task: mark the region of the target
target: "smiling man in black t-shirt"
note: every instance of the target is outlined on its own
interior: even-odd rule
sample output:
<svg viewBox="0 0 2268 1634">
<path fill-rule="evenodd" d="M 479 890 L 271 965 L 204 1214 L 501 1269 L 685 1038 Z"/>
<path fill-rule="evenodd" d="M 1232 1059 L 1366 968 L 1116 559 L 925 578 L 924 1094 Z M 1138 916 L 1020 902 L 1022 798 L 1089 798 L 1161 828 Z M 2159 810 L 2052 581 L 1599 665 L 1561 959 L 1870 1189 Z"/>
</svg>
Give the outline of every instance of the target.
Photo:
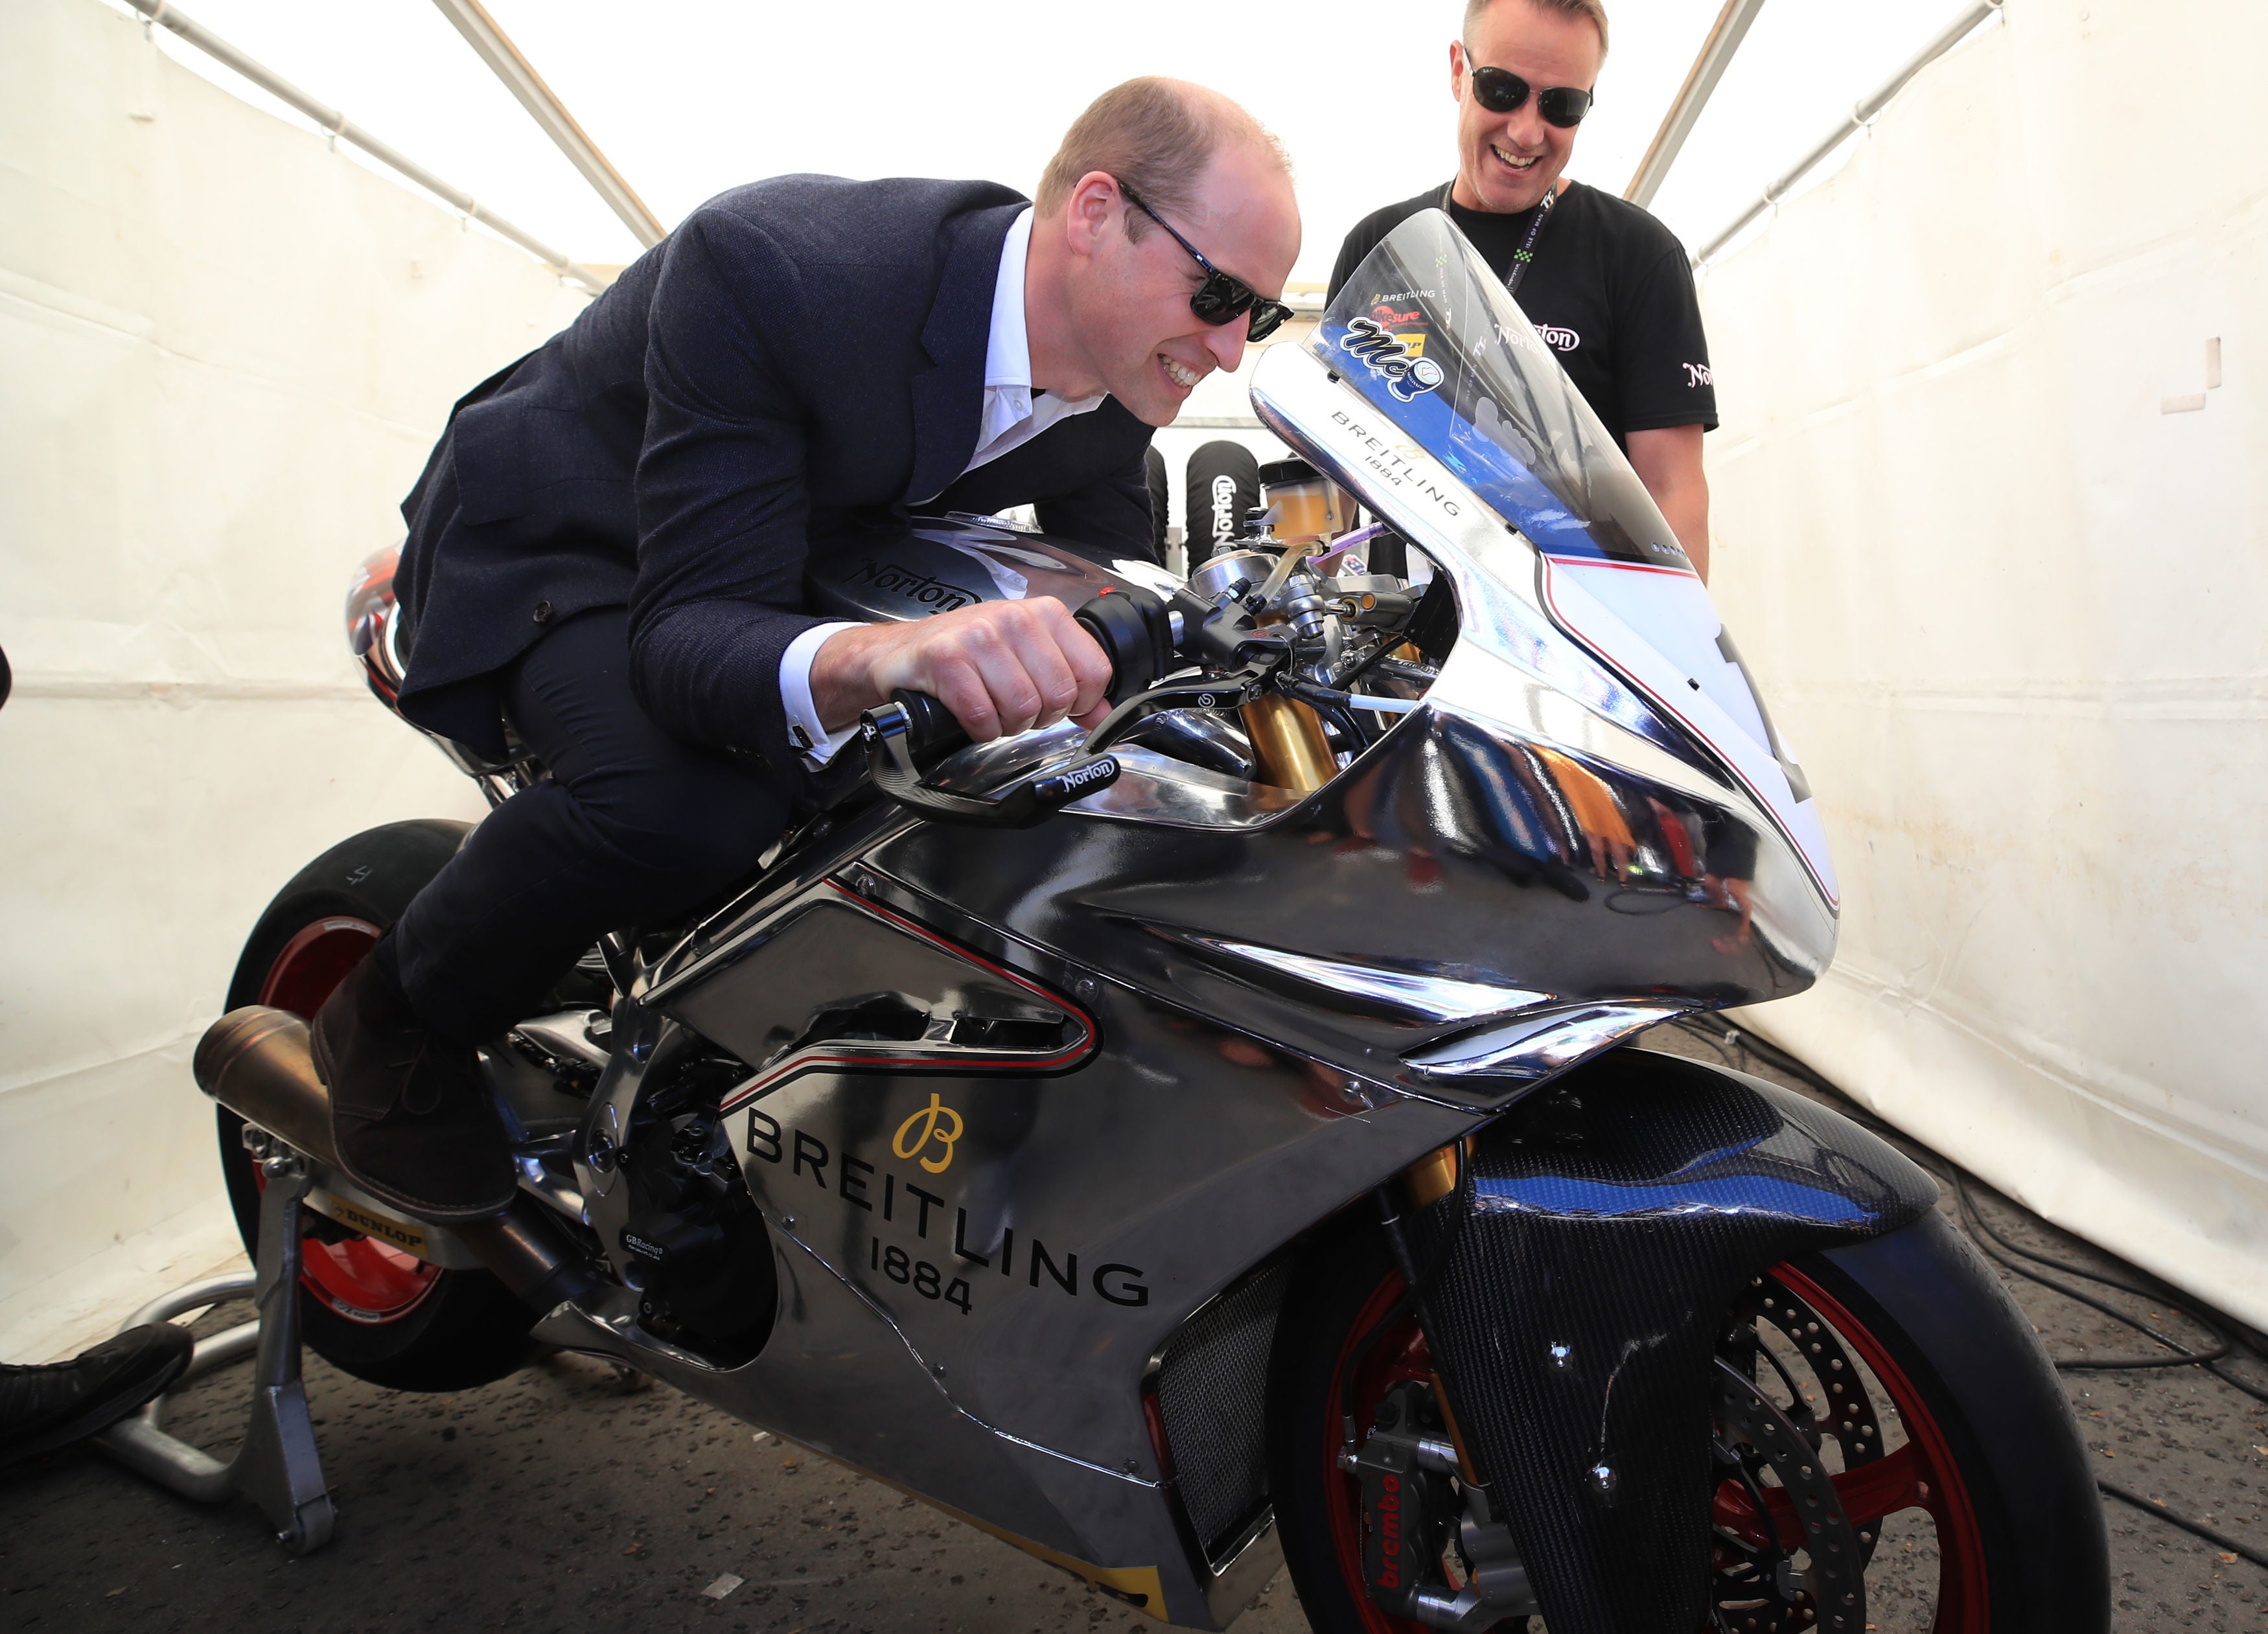
<svg viewBox="0 0 2268 1634">
<path fill-rule="evenodd" d="M 1707 491 L 1701 455 L 1701 435 L 1718 423 L 1706 347 L 1690 263 L 1679 241 L 1646 210 L 1562 176 L 1607 48 L 1607 18 L 1601 0 L 1468 0 L 1462 40 L 1450 44 L 1452 92 L 1458 103 L 1459 171 L 1454 181 L 1368 215 L 1345 239 L 1329 286 L 1335 300 L 1370 251 L 1395 226 L 1423 209 L 1442 206 L 1498 274 L 1631 460 L 1704 578 L 1708 569 Z M 1396 291 L 1358 291 L 1366 305 L 1392 307 Z"/>
</svg>

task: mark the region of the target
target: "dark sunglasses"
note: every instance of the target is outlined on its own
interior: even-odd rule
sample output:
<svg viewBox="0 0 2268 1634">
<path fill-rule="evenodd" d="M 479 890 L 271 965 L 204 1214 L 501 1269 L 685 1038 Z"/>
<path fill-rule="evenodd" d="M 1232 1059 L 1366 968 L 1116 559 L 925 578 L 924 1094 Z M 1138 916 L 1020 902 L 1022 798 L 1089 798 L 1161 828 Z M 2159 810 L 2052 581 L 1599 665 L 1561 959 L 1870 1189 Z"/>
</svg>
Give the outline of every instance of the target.
<svg viewBox="0 0 2268 1634">
<path fill-rule="evenodd" d="M 1525 105 L 1532 91 L 1528 82 L 1507 70 L 1492 67 L 1473 67 L 1468 63 L 1475 97 L 1483 108 L 1495 114 L 1511 114 Z M 1594 104 L 1593 92 L 1583 89 L 1563 86 L 1535 91 L 1538 113 L 1546 122 L 1559 129 L 1571 129 L 1580 124 Z"/>
<path fill-rule="evenodd" d="M 1248 311 L 1251 317 L 1247 339 L 1257 342 L 1273 333 L 1292 313 L 1287 305 L 1263 298 L 1243 281 L 1219 269 L 1121 180 L 1117 185 L 1126 199 L 1171 235 L 1206 273 L 1205 280 L 1190 297 L 1189 305 L 1194 314 L 1210 326 L 1223 327 Z"/>
</svg>

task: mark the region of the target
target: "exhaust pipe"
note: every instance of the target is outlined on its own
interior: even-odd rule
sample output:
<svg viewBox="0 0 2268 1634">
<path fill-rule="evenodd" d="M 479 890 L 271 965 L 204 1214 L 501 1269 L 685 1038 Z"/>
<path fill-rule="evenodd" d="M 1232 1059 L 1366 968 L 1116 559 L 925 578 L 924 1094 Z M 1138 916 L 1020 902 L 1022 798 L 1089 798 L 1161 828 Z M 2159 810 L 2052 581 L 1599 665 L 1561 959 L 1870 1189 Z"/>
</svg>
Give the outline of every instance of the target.
<svg viewBox="0 0 2268 1634">
<path fill-rule="evenodd" d="M 455 1233 L 526 1306 L 539 1314 L 548 1314 L 563 1302 L 582 1302 L 600 1286 L 586 1260 L 545 1209 L 523 1194 L 500 1214 L 471 1225 L 454 1227 Z"/>
<path fill-rule="evenodd" d="M 254 1005 L 232 1011 L 207 1029 L 193 1055 L 192 1071 L 199 1087 L 221 1105 L 329 1168 L 340 1167 L 332 1139 L 329 1096 L 313 1067 L 307 1025 L 297 1016 L 280 1009 Z"/>
<path fill-rule="evenodd" d="M 205 1031 L 194 1054 L 192 1067 L 198 1087 L 226 1108 L 330 1169 L 341 1169 L 332 1138 L 329 1095 L 313 1066 L 307 1024 L 289 1012 L 255 1005 L 230 1012 Z M 515 1296 L 539 1313 L 588 1294 L 598 1286 L 583 1254 L 541 1206 L 520 1194 L 500 1214 L 475 1223 L 443 1227 L 420 1222 L 424 1231 L 458 1238 Z"/>
</svg>

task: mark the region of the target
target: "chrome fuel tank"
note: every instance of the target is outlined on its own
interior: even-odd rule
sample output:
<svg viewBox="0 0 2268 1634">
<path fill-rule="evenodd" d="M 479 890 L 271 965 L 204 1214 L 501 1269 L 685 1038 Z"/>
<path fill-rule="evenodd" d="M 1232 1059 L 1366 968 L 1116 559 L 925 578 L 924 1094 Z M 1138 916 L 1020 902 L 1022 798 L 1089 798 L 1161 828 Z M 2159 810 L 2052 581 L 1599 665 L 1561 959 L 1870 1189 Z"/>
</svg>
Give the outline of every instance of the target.
<svg viewBox="0 0 2268 1634">
<path fill-rule="evenodd" d="M 1156 589 L 1174 582 L 1157 566 L 1010 528 L 991 519 L 956 514 L 829 541 L 829 550 L 814 555 L 806 579 L 807 604 L 813 613 L 868 622 L 902 622 L 947 613 L 983 601 L 1049 596 L 1075 608 L 1099 593 L 1136 584 Z"/>
</svg>

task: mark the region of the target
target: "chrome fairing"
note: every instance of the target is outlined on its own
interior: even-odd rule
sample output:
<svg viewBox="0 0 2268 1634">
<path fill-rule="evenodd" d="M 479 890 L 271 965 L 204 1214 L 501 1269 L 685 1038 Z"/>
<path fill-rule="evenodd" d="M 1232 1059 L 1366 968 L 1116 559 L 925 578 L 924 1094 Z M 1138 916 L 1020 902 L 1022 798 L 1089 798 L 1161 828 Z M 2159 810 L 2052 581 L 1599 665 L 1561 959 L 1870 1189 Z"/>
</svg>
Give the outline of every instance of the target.
<svg viewBox="0 0 2268 1634">
<path fill-rule="evenodd" d="M 1305 351 L 1272 348 L 1256 372 L 1253 402 L 1270 425 L 1422 548 L 1454 582 L 1461 615 L 1459 643 L 1425 701 L 1430 710 L 1456 718 L 1511 752 L 1574 769 L 1555 780 L 1568 816 L 1596 862 L 1659 840 L 1658 859 L 1676 865 L 1648 872 L 1668 885 L 1679 875 L 1723 902 L 1722 881 L 1738 880 L 1748 918 L 1800 982 L 1808 986 L 1832 959 L 1837 906 L 1795 844 L 1734 770 L 1557 625 L 1544 599 L 1544 557 L 1446 467 L 1376 415 L 1329 369 Z M 1688 819 L 1688 844 L 1681 849 L 1664 812 Z M 1609 784 L 1611 806 L 1596 799 L 1593 778 Z"/>
<path fill-rule="evenodd" d="M 1729 916 L 1664 882 L 1608 882 L 1590 873 L 1569 780 L 1589 777 L 1631 809 L 1722 813 L 1665 754 L 1649 781 L 1604 758 L 1504 732 L 1428 703 L 1318 795 L 1297 802 L 1161 756 L 1132 757 L 1121 784 L 1033 831 L 942 828 L 876 811 L 846 826 L 834 864 L 814 855 L 696 932 L 640 990 L 644 1007 L 733 1048 L 756 1069 L 726 1100 L 747 1180 L 779 1243 L 783 1306 L 772 1343 L 753 1364 L 725 1372 L 645 1349 L 638 1358 L 686 1389 L 1071 1562 L 1200 1627 L 1232 1611 L 1162 1480 L 1140 1403 L 1143 1373 L 1193 1311 L 1299 1231 L 1461 1133 L 1535 1081 L 1678 1007 L 1753 1001 L 1808 984 L 1804 945 L 1760 910 L 1749 944 L 1720 946 Z M 1058 1025 L 1023 1061 L 953 1042 L 954 1010 Z M 968 752 L 946 779 L 984 783 L 1017 765 L 1076 751 L 1076 734 L 1052 732 Z M 899 1048 L 829 1036 L 827 1013 L 909 1012 Z M 1045 1393 L 1028 1388 L 1034 1358 L 1061 1358 Z"/>
<path fill-rule="evenodd" d="M 1241 1557 L 1210 1564 L 1161 1469 L 1143 1409 L 1144 1378 L 1187 1318 L 1288 1238 L 1473 1126 L 1474 1112 L 1421 1100 L 1196 1012 L 1170 987 L 1157 992 L 986 924 L 855 860 L 822 875 L 801 869 L 729 911 L 662 964 L 616 1027 L 725 1035 L 757 1069 L 725 1099 L 743 1173 L 776 1242 L 782 1300 L 773 1337 L 754 1362 L 725 1369 L 642 1336 L 627 1306 L 615 1319 L 562 1310 L 539 1331 L 547 1341 L 623 1358 L 705 1400 L 921 1495 L 1145 1602 L 1152 1614 L 1192 1627 L 1219 1627 L 1272 1544 L 1263 1527 Z M 983 1027 L 956 1044 L 957 1022 L 998 1017 L 1057 1029 L 1054 1048 L 1005 1054 Z M 901 1041 L 832 1036 L 861 1005 L 868 1017 L 915 1010 L 936 1019 Z M 849 849 L 886 852 L 920 830 L 895 822 L 880 839 L 853 824 Z M 1145 829 L 1090 816 L 1063 825 L 1106 840 Z M 593 1196 L 591 1219 L 608 1236 L 612 1196 Z"/>
<path fill-rule="evenodd" d="M 1467 660 L 1461 646 L 1431 698 L 1322 791 L 1270 812 L 1163 759 L 1130 762 L 1118 784 L 1035 829 L 1015 834 L 913 826 L 875 849 L 873 869 L 916 893 L 1108 975 L 1404 1093 L 1476 1107 L 1504 1104 L 1534 1075 L 1506 1061 L 1488 1073 L 1454 1070 L 1507 1025 L 1632 1005 L 1654 1020 L 1676 1010 L 1753 1003 L 1800 990 L 1815 979 L 1833 923 L 1800 872 L 1775 874 L 1755 816 L 1734 795 L 1635 743 L 1619 763 L 1572 731 L 1557 740 L 1515 732 L 1434 703 Z M 1749 931 L 1707 894 L 1690 832 L 1697 827 L 1756 845 Z M 1613 836 L 1585 825 L 1609 810 L 1622 820 Z M 1666 832 L 1687 834 L 1683 861 Z M 1627 762 L 1651 759 L 1651 777 Z"/>
<path fill-rule="evenodd" d="M 637 990 L 641 1009 L 733 1049 L 754 1071 L 726 1099 L 745 1176 L 777 1243 L 783 1305 L 771 1343 L 745 1367 L 716 1369 L 616 1330 L 557 1318 L 545 1337 L 621 1350 L 693 1393 L 984 1523 L 1197 1627 L 1229 1614 L 1226 1567 L 1209 1564 L 1161 1472 L 1140 1403 L 1144 1374 L 1190 1314 L 1293 1236 L 1565 1067 L 1679 1010 L 1756 1002 L 1808 987 L 1832 949 L 1834 916 L 1756 803 L 1604 666 L 1557 630 L 1533 598 L 1533 553 L 1438 470 L 1417 473 L 1443 518 L 1396 517 L 1456 586 L 1463 634 L 1425 700 L 1322 789 L 1303 799 L 1153 749 L 1126 748 L 1119 782 L 1027 831 L 942 827 L 870 806 L 688 937 Z M 963 751 L 935 776 L 942 787 L 983 787 L 1079 751 L 1079 733 L 1064 726 Z M 1061 1024 L 1023 1060 L 955 1041 L 954 1012 Z M 895 1042 L 829 1032 L 860 1008 L 908 1017 Z M 1721 868 L 1744 875 L 1745 914 L 1729 902 Z M 1049 1358 L 1048 1391 L 1028 1387 L 1035 1358 Z M 1287 428 L 1295 390 L 1271 376 Z M 634 1073 L 608 1087 L 626 1115 Z M 1306 407 L 1327 425 L 1337 396 Z M 591 1203 L 603 1233 L 613 1199 Z"/>
</svg>

